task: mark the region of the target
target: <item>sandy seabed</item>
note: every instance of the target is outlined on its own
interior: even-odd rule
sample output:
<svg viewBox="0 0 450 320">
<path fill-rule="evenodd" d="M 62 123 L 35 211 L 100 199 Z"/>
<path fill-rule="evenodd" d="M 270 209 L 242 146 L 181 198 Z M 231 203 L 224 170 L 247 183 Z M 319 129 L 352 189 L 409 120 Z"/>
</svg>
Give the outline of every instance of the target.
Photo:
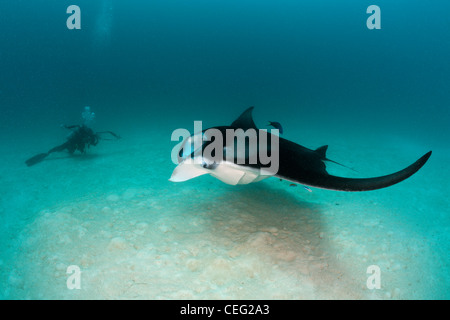
<svg viewBox="0 0 450 320">
<path fill-rule="evenodd" d="M 22 163 L 26 158 L 51 147 L 48 141 L 17 145 L 3 158 L 0 176 L 2 199 L 0 203 L 1 240 L 0 267 L 0 298 L 7 299 L 446 299 L 450 291 L 449 252 L 450 204 L 447 196 L 450 178 L 448 170 L 442 171 L 450 157 L 444 150 L 435 150 L 430 160 L 418 174 L 396 186 L 373 192 L 349 193 L 315 189 L 311 192 L 275 178 L 244 186 L 229 186 L 207 175 L 182 183 L 170 183 L 168 179 L 175 165 L 170 160 L 170 152 L 175 143 L 170 142 L 170 132 L 158 131 L 144 135 L 131 133 L 119 142 L 103 142 L 85 156 L 56 155 L 29 169 Z M 344 142 L 330 141 L 329 157 L 357 168 L 361 176 L 381 175 L 401 169 L 429 150 L 396 137 L 378 148 L 367 149 L 367 139 L 356 137 Z M 68 290 L 67 267 L 77 265 L 81 271 L 81 289 Z M 373 264 L 380 268 L 381 289 L 369 289 L 366 284 L 368 277 L 367 268 Z M 292 134 L 288 137 L 310 148 L 323 144 L 320 137 L 307 142 L 299 140 Z M 330 171 L 344 175 L 356 175 L 346 169 L 330 165 Z M 352 158 L 345 157 L 351 151 Z"/>
</svg>

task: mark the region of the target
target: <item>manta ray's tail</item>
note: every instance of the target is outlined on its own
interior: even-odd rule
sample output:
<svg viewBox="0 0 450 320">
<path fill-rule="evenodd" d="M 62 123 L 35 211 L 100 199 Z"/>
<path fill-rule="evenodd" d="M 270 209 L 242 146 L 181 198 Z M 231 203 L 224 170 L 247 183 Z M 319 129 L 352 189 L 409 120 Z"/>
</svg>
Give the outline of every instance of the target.
<svg viewBox="0 0 450 320">
<path fill-rule="evenodd" d="M 431 150 L 411 165 L 404 169 L 393 174 L 372 178 L 345 178 L 328 175 L 322 175 L 316 178 L 314 182 L 311 186 L 321 188 L 343 191 L 367 191 L 379 189 L 391 186 L 408 178 L 418 171 L 427 161 L 431 155 Z"/>
</svg>

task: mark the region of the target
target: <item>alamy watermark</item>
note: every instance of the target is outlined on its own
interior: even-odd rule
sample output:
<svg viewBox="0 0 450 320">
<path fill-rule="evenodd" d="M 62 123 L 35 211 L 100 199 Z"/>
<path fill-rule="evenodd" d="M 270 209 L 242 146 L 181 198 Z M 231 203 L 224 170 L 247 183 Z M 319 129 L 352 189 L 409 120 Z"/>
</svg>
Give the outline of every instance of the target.
<svg viewBox="0 0 450 320">
<path fill-rule="evenodd" d="M 366 12 L 367 14 L 371 14 L 368 18 L 366 22 L 366 25 L 369 30 L 376 29 L 381 29 L 381 11 L 379 6 L 375 5 L 371 5 L 367 8 Z"/>
<path fill-rule="evenodd" d="M 174 164 L 185 163 L 200 165 L 205 168 L 212 169 L 217 165 L 224 161 L 240 165 L 257 165 L 260 169 L 262 175 L 274 175 L 278 172 L 279 166 L 279 130 L 273 129 L 269 132 L 264 129 L 258 129 L 250 128 L 246 130 L 235 128 L 216 127 L 205 130 L 202 129 L 202 121 L 194 121 L 194 132 L 193 136 L 189 130 L 182 128 L 174 130 L 171 136 L 171 141 L 180 141 L 172 150 L 171 155 L 171 159 Z"/>
<path fill-rule="evenodd" d="M 370 275 L 367 279 L 366 284 L 367 288 L 370 290 L 377 289 L 381 289 L 381 270 L 379 266 L 377 265 L 371 265 L 367 268 L 366 273 Z"/>
<path fill-rule="evenodd" d="M 79 266 L 75 265 L 71 265 L 67 267 L 67 269 L 66 273 L 70 275 L 67 279 L 66 284 L 68 289 L 70 290 L 77 289 L 81 289 L 81 270 Z"/>
<path fill-rule="evenodd" d="M 76 29 L 81 29 L 81 10 L 79 6 L 75 5 L 71 5 L 67 8 L 66 13 L 68 14 L 72 14 L 67 18 L 66 25 L 69 30 Z"/>
<path fill-rule="evenodd" d="M 66 25 L 69 30 L 77 29 L 77 30 L 81 29 L 81 10 L 79 6 L 75 5 L 71 5 L 67 8 L 66 13 L 71 15 L 67 18 Z M 370 5 L 365 12 L 368 14 L 372 14 L 367 18 L 366 25 L 369 30 L 375 29 L 381 29 L 381 11 L 379 6 L 375 5 Z"/>
</svg>

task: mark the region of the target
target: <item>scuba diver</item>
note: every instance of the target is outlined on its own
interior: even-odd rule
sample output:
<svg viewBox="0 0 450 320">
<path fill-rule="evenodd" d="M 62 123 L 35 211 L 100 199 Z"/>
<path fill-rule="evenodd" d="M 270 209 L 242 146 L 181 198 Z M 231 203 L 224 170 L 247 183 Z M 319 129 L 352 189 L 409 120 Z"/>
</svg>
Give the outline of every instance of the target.
<svg viewBox="0 0 450 320">
<path fill-rule="evenodd" d="M 72 154 L 77 150 L 84 154 L 86 153 L 86 149 L 92 146 L 96 146 L 100 140 L 117 140 L 121 137 L 111 131 L 95 132 L 90 128 L 87 125 L 93 122 L 95 118 L 95 114 L 90 111 L 90 107 L 85 107 L 85 110 L 82 115 L 84 121 L 84 125 L 61 126 L 67 129 L 72 130 L 72 132 L 68 137 L 66 142 L 53 148 L 46 153 L 39 154 L 29 159 L 25 162 L 28 167 L 32 166 L 44 160 L 49 155 L 54 152 L 61 152 L 65 150 Z M 111 135 L 115 139 L 102 138 L 103 133 Z"/>
</svg>

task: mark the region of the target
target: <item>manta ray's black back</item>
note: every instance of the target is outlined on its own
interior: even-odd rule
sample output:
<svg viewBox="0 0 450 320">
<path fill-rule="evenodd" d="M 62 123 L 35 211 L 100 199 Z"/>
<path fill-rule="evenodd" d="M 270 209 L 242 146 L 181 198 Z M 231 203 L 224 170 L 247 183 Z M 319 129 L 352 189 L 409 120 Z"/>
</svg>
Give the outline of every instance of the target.
<svg viewBox="0 0 450 320">
<path fill-rule="evenodd" d="M 323 156 L 316 151 L 305 148 L 290 141 L 280 138 L 279 170 L 277 176 L 284 179 L 302 184 L 319 188 L 343 191 L 367 191 L 379 189 L 391 186 L 400 182 L 408 178 L 418 171 L 427 161 L 431 155 L 431 151 L 406 168 L 393 174 L 371 178 L 348 178 L 338 177 L 328 174 L 325 167 Z"/>
<path fill-rule="evenodd" d="M 415 162 L 406 168 L 395 173 L 383 176 L 371 178 L 346 178 L 334 176 L 327 173 L 324 161 L 332 161 L 326 158 L 326 145 L 315 150 L 311 150 L 293 142 L 280 137 L 279 140 L 279 165 L 277 174 L 275 176 L 294 182 L 319 188 L 343 191 L 366 191 L 379 189 L 391 186 L 400 182 L 408 178 L 418 171 L 427 161 L 431 155 L 431 151 L 427 153 Z M 250 128 L 257 129 L 252 117 L 253 106 L 242 113 L 240 117 L 232 123 L 232 127 L 237 127 L 246 130 Z M 255 166 L 260 168 L 260 165 Z"/>
</svg>

